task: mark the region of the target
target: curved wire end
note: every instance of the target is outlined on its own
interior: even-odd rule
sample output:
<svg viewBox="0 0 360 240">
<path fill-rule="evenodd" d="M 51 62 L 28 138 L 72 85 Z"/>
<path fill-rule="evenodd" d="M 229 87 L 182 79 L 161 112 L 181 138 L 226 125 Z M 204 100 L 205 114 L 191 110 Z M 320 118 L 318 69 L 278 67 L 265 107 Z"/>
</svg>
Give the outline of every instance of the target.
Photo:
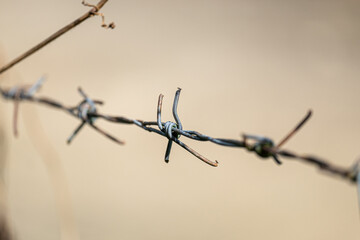
<svg viewBox="0 0 360 240">
<path fill-rule="evenodd" d="M 251 152 L 255 152 L 258 156 L 265 159 L 271 157 L 272 157 L 275 162 L 279 165 L 283 164 L 282 163 L 279 159 L 277 155 L 277 149 L 273 148 L 274 144 L 272 140 L 268 138 L 260 136 L 254 135 L 252 135 L 242 134 L 243 140 L 243 144 L 246 149 Z M 255 144 L 248 144 L 247 139 L 250 139 L 255 140 Z"/>
<path fill-rule="evenodd" d="M 174 143 L 175 142 L 186 150 L 199 159 L 204 162 L 211 166 L 216 167 L 218 166 L 218 162 L 217 160 L 213 161 L 210 160 L 200 154 L 193 149 L 188 146 L 184 143 L 178 139 L 177 138 L 173 138 Z"/>
<path fill-rule="evenodd" d="M 279 165 L 283 164 L 282 163 L 275 154 L 272 156 L 275 162 Z"/>
<path fill-rule="evenodd" d="M 213 164 L 210 166 L 218 167 L 218 163 L 219 163 L 216 159 Z"/>
<path fill-rule="evenodd" d="M 206 158 L 205 157 L 201 158 L 198 157 L 198 158 L 209 165 L 213 167 L 218 167 L 219 162 L 216 160 L 212 161 Z"/>
<path fill-rule="evenodd" d="M 164 95 L 162 94 L 160 94 L 158 98 L 158 104 L 161 105 L 162 103 L 162 102 Z"/>
</svg>

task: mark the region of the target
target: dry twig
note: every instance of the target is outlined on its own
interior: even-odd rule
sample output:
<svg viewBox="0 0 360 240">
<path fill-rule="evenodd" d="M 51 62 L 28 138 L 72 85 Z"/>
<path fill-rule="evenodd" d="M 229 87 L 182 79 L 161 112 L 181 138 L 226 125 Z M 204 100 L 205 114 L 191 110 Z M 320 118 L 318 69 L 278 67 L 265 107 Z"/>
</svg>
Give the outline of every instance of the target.
<svg viewBox="0 0 360 240">
<path fill-rule="evenodd" d="M 98 12 L 105 4 L 108 0 L 101 0 L 98 4 L 94 5 L 87 5 L 93 7 L 92 9 L 83 15 L 62 28 L 41 42 L 27 51 L 16 58 L 4 66 L 0 68 L 0 74 L 4 73 L 6 71 L 11 68 L 18 63 L 27 58 L 31 55 L 50 43 L 67 32 L 72 29 L 86 20 L 90 17 L 96 15 L 101 15 L 103 18 L 103 15 L 98 13 Z M 113 22 L 109 26 L 113 25 L 114 26 L 115 26 Z M 112 28 L 114 27 L 109 27 Z"/>
</svg>

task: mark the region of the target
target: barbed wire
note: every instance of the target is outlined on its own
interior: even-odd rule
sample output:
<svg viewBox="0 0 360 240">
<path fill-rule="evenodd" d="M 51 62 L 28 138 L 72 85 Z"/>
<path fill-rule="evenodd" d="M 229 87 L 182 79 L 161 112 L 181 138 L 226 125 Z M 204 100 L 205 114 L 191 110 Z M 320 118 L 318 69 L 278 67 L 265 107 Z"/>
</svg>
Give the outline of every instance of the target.
<svg viewBox="0 0 360 240">
<path fill-rule="evenodd" d="M 80 120 L 80 124 L 74 131 L 67 140 L 68 145 L 86 124 L 106 137 L 118 144 L 122 145 L 126 142 L 115 137 L 98 127 L 95 123 L 99 118 L 113 123 L 122 124 L 134 125 L 144 130 L 155 133 L 167 138 L 168 142 L 165 154 L 165 162 L 168 164 L 173 141 L 174 142 L 189 152 L 197 158 L 211 166 L 217 167 L 219 162 L 210 160 L 199 153 L 180 140 L 181 136 L 197 141 L 205 142 L 206 141 L 219 145 L 229 147 L 243 148 L 250 152 L 254 152 L 259 158 L 266 159 L 272 158 L 276 164 L 281 164 L 280 158 L 294 159 L 311 164 L 317 167 L 322 171 L 342 178 L 350 182 L 355 183 L 359 178 L 360 167 L 358 161 L 352 166 L 347 168 L 336 166 L 328 161 L 311 155 L 301 155 L 288 150 L 281 149 L 281 146 L 287 142 L 310 118 L 313 112 L 310 109 L 305 116 L 276 146 L 271 138 L 255 135 L 243 134 L 241 140 L 236 139 L 216 138 L 203 134 L 193 130 L 184 130 L 179 116 L 177 110 L 181 89 L 180 88 L 176 91 L 173 104 L 172 111 L 175 122 L 170 121 L 164 122 L 161 119 L 163 95 L 159 95 L 157 107 L 157 117 L 156 121 L 146 121 L 113 115 L 102 114 L 98 112 L 97 105 L 102 105 L 104 101 L 91 99 L 81 88 L 77 89 L 83 100 L 75 106 L 67 106 L 52 98 L 35 96 L 35 93 L 40 89 L 45 79 L 42 77 L 34 85 L 28 85 L 18 86 L 6 89 L 0 87 L 0 92 L 3 98 L 14 102 L 14 118 L 13 127 L 14 135 L 17 136 L 17 116 L 20 102 L 25 101 L 43 104 L 49 107 L 61 110 Z"/>
<path fill-rule="evenodd" d="M 123 124 L 134 125 L 147 131 L 152 132 L 167 138 L 168 142 L 165 154 L 165 162 L 169 162 L 170 154 L 173 141 L 202 161 L 214 167 L 218 166 L 218 161 L 212 161 L 197 152 L 179 139 L 182 136 L 196 141 L 209 142 L 219 145 L 229 147 L 243 148 L 250 152 L 254 152 L 259 158 L 266 159 L 272 158 L 277 164 L 281 164 L 279 157 L 296 160 L 314 165 L 322 171 L 344 179 L 352 183 L 358 182 L 360 194 L 360 166 L 359 161 L 347 168 L 334 165 L 328 161 L 311 155 L 302 155 L 286 150 L 281 149 L 281 146 L 291 138 L 308 120 L 312 114 L 311 109 L 289 134 L 284 137 L 276 146 L 273 140 L 267 137 L 259 136 L 255 135 L 243 134 L 241 140 L 237 139 L 214 138 L 192 130 L 184 130 L 177 112 L 177 108 L 181 90 L 180 88 L 176 91 L 172 110 L 175 122 L 161 122 L 161 115 L 163 95 L 159 95 L 157 107 L 157 117 L 156 121 L 146 121 L 119 116 L 102 114 L 98 112 L 97 106 L 104 103 L 99 100 L 94 100 L 86 95 L 84 91 L 80 88 L 78 90 L 83 99 L 81 102 L 73 106 L 66 106 L 56 100 L 49 97 L 37 97 L 35 94 L 44 82 L 44 78 L 40 78 L 34 85 L 28 85 L 18 86 L 7 89 L 0 88 L 0 92 L 3 97 L 14 102 L 13 123 L 13 131 L 15 136 L 18 136 L 17 123 L 19 104 L 21 101 L 25 101 L 43 104 L 47 106 L 61 110 L 82 121 L 66 141 L 69 145 L 75 137 L 85 125 L 87 125 L 111 140 L 122 145 L 126 142 L 115 137 L 98 127 L 95 123 L 97 119 L 101 119 L 118 124 Z M 86 20 L 92 16 L 100 16 L 102 19 L 101 27 L 114 29 L 115 23 L 106 24 L 105 19 L 103 14 L 99 12 L 108 0 L 100 0 L 96 5 L 90 4 L 83 0 L 82 3 L 84 6 L 91 7 L 91 10 L 79 17 L 21 55 L 0 68 L 0 75 L 53 41 Z"/>
<path fill-rule="evenodd" d="M 17 121 L 20 102 L 25 102 L 38 103 L 64 112 L 81 121 L 80 123 L 70 135 L 66 141 L 69 145 L 85 125 L 89 126 L 112 141 L 120 145 L 125 144 L 125 141 L 119 139 L 98 127 L 95 123 L 99 119 L 118 124 L 134 125 L 146 131 L 158 134 L 168 139 L 164 160 L 168 164 L 170 157 L 171 149 L 174 142 L 196 157 L 210 166 L 217 167 L 220 162 L 210 160 L 199 153 L 180 140 L 181 136 L 197 141 L 208 142 L 227 147 L 242 148 L 249 152 L 254 152 L 260 159 L 273 159 L 276 164 L 282 164 L 281 159 L 297 160 L 301 162 L 310 164 L 318 168 L 320 171 L 345 180 L 351 183 L 357 183 L 359 195 L 359 206 L 360 204 L 360 161 L 356 161 L 352 166 L 348 167 L 337 166 L 326 160 L 311 155 L 299 154 L 280 148 L 311 118 L 312 112 L 310 109 L 304 118 L 276 145 L 271 138 L 256 135 L 244 134 L 238 139 L 215 138 L 192 130 L 184 130 L 183 125 L 177 111 L 181 89 L 180 88 L 176 91 L 173 104 L 172 111 L 175 122 L 169 121 L 163 122 L 161 118 L 163 95 L 159 95 L 157 106 L 157 116 L 156 121 L 146 121 L 119 116 L 99 113 L 98 106 L 103 104 L 103 101 L 91 99 L 81 88 L 77 89 L 82 98 L 78 104 L 67 106 L 57 100 L 50 97 L 42 96 L 36 96 L 36 94 L 44 82 L 45 78 L 40 78 L 34 85 L 25 85 L 12 87 L 7 89 L 0 87 L 0 93 L 2 97 L 14 102 L 13 123 L 13 134 L 18 137 Z M 100 0 L 96 5 L 90 4 L 83 0 L 82 5 L 92 8 L 90 10 L 33 47 L 28 50 L 2 67 L 0 67 L 0 75 L 31 55 L 88 19 L 93 16 L 100 16 L 102 21 L 101 27 L 109 29 L 116 28 L 113 22 L 106 24 L 104 14 L 100 13 L 100 9 L 105 5 L 108 0 Z M 64 186 L 60 186 L 63 191 Z"/>
</svg>

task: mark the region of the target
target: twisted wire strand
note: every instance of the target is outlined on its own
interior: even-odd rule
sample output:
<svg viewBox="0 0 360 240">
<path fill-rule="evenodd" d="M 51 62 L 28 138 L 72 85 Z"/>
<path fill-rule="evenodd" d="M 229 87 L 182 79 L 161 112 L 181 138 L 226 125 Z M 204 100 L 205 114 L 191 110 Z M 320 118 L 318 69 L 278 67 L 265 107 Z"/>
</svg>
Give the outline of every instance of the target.
<svg viewBox="0 0 360 240">
<path fill-rule="evenodd" d="M 176 90 L 173 106 L 173 114 L 175 122 L 168 121 L 164 123 L 161 119 L 161 114 L 163 95 L 159 95 L 157 107 L 157 121 L 146 121 L 119 116 L 103 114 L 99 113 L 95 105 L 100 105 L 104 103 L 98 100 L 94 100 L 87 96 L 84 91 L 80 88 L 78 90 L 80 94 L 84 99 L 78 104 L 74 106 L 67 106 L 52 98 L 41 96 L 34 96 L 35 91 L 26 91 L 22 90 L 21 94 L 15 94 L 14 88 L 6 89 L 0 88 L 0 93 L 4 99 L 19 102 L 25 101 L 39 103 L 55 109 L 61 110 L 76 118 L 81 120 L 81 124 L 77 127 L 71 136 L 71 139 L 78 134 L 82 127 L 87 124 L 95 130 L 115 142 L 124 145 L 124 141 L 119 140 L 95 125 L 94 122 L 98 119 L 102 119 L 113 123 L 134 125 L 142 129 L 162 136 L 168 138 L 168 143 L 165 155 L 165 161 L 168 162 L 171 149 L 172 142 L 174 142 L 202 161 L 214 167 L 218 166 L 218 162 L 209 160 L 183 142 L 178 139 L 182 136 L 192 140 L 204 142 L 210 142 L 222 146 L 240 148 L 244 148 L 251 152 L 253 152 L 263 159 L 272 158 L 280 165 L 279 157 L 301 161 L 315 166 L 322 171 L 344 179 L 352 183 L 359 181 L 360 164 L 358 162 L 348 168 L 336 166 L 328 161 L 320 158 L 309 155 L 301 155 L 288 150 L 280 149 L 280 147 L 294 135 L 308 120 L 311 116 L 313 112 L 309 111 L 305 116 L 288 135 L 286 135 L 276 146 L 270 138 L 260 136 L 244 134 L 242 140 L 235 139 L 217 138 L 212 137 L 193 130 L 184 130 L 180 119 L 177 112 L 178 103 L 181 89 Z M 17 89 L 24 89 L 22 86 Z M 32 89 L 31 87 L 26 89 Z"/>
</svg>

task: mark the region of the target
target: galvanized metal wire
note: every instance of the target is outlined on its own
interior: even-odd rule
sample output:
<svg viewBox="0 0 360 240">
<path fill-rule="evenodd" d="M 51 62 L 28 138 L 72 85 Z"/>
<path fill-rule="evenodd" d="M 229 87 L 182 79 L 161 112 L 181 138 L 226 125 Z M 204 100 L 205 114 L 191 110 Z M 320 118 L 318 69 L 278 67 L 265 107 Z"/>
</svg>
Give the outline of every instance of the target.
<svg viewBox="0 0 360 240">
<path fill-rule="evenodd" d="M 254 135 L 244 134 L 241 139 L 215 138 L 198 132 L 193 130 L 184 130 L 183 125 L 177 111 L 181 89 L 179 88 L 175 94 L 172 111 L 175 122 L 169 121 L 163 122 L 161 116 L 162 110 L 163 94 L 159 95 L 157 107 L 157 117 L 156 121 L 146 121 L 137 119 L 133 119 L 122 116 L 110 115 L 99 113 L 98 108 L 103 102 L 99 100 L 95 100 L 91 98 L 80 88 L 77 90 L 83 99 L 78 104 L 71 106 L 67 106 L 50 97 L 36 96 L 36 92 L 44 82 L 44 78 L 40 78 L 36 83 L 30 86 L 18 86 L 7 89 L 0 88 L 0 93 L 2 97 L 15 103 L 14 112 L 14 134 L 17 135 L 17 113 L 19 103 L 24 101 L 42 104 L 63 111 L 80 120 L 80 124 L 68 138 L 67 143 L 69 144 L 85 125 L 87 125 L 114 142 L 118 144 L 122 145 L 126 142 L 115 137 L 98 127 L 95 123 L 99 118 L 113 123 L 122 124 L 134 125 L 142 129 L 159 135 L 168 139 L 168 143 L 165 153 L 165 163 L 169 162 L 172 145 L 173 141 L 200 160 L 213 167 L 217 167 L 219 162 L 215 160 L 210 160 L 193 149 L 183 142 L 180 138 L 182 136 L 196 141 L 209 142 L 222 146 L 228 147 L 243 148 L 250 152 L 254 152 L 259 157 L 263 159 L 273 159 L 277 164 L 281 164 L 280 159 L 291 159 L 296 160 L 316 166 L 322 171 L 344 179 L 355 184 L 359 177 L 359 166 L 358 162 L 349 168 L 337 166 L 323 159 L 309 155 L 303 155 L 295 153 L 291 151 L 282 149 L 282 145 L 286 142 L 308 121 L 312 114 L 310 109 L 306 115 L 295 127 L 292 131 L 288 134 L 276 145 L 272 139 L 265 137 Z"/>
</svg>

